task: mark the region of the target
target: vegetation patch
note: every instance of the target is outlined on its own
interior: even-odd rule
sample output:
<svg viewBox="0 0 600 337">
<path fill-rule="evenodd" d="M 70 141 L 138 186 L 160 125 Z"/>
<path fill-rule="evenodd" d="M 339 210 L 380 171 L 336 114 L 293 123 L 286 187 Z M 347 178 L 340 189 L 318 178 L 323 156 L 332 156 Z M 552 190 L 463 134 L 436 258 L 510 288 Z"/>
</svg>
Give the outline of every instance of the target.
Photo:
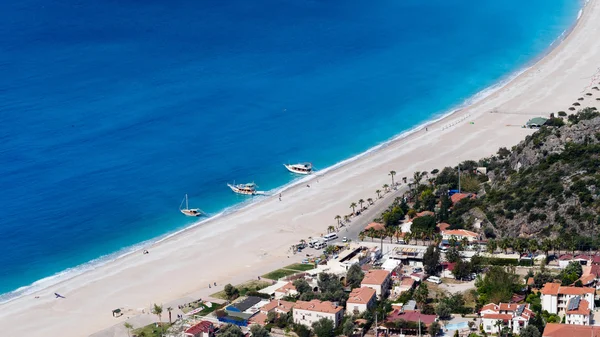
<svg viewBox="0 0 600 337">
<path fill-rule="evenodd" d="M 272 280 L 277 280 L 284 277 L 289 276 L 298 272 L 297 270 L 282 269 L 278 269 L 276 270 L 261 276 L 263 278 L 269 279 Z"/>
<path fill-rule="evenodd" d="M 315 268 L 313 264 L 303 264 L 297 263 L 285 267 L 282 269 L 287 269 L 297 271 L 306 271 L 311 270 Z"/>
</svg>

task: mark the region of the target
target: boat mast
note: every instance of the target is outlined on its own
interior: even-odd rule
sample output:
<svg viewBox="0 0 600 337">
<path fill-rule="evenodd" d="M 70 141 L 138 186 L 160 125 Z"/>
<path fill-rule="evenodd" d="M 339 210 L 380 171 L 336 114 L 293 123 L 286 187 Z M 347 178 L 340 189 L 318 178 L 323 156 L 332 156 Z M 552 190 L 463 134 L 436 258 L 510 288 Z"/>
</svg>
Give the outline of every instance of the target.
<svg viewBox="0 0 600 337">
<path fill-rule="evenodd" d="M 189 195 L 185 194 L 186 204 L 186 210 L 190 209 L 189 208 L 188 203 L 188 196 Z"/>
</svg>

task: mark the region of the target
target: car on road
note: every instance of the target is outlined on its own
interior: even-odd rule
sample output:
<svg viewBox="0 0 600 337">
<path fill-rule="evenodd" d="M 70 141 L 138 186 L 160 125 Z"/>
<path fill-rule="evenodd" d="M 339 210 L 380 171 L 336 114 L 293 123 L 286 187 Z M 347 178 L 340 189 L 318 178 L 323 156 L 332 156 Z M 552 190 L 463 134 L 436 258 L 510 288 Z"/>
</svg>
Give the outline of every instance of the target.
<svg viewBox="0 0 600 337">
<path fill-rule="evenodd" d="M 417 268 L 413 268 L 412 271 L 414 273 L 419 273 L 423 272 L 423 268 L 419 267 L 415 267 Z"/>
<path fill-rule="evenodd" d="M 343 243 L 347 242 L 348 242 L 348 241 L 347 237 L 343 237 L 342 242 L 345 242 Z"/>
</svg>

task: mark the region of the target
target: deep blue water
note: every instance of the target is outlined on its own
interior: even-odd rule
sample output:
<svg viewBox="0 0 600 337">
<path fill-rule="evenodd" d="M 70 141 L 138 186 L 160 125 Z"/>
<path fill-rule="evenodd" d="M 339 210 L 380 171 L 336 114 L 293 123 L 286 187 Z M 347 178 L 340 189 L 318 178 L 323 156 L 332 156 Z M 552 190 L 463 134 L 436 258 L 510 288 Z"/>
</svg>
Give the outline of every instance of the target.
<svg viewBox="0 0 600 337">
<path fill-rule="evenodd" d="M 281 163 L 311 160 L 317 168 L 324 168 L 357 154 L 447 110 L 531 62 L 574 23 L 580 4 L 574 0 L 458 0 L 300 1 L 284 0 L 124 1 L 26 0 L 0 3 L 0 293 L 5 293 L 98 257 L 181 228 L 194 222 L 177 212 L 182 196 L 189 192 L 192 205 L 214 214 L 245 199 L 232 194 L 225 184 L 230 181 L 258 183 L 264 191 L 292 181 Z"/>
</svg>

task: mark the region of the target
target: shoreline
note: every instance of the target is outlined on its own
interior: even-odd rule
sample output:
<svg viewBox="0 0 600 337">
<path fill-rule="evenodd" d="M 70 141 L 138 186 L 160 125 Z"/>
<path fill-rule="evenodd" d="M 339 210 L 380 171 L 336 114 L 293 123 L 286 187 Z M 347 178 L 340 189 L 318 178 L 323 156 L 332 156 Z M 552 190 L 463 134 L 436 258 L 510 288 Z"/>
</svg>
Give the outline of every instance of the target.
<svg viewBox="0 0 600 337">
<path fill-rule="evenodd" d="M 11 291 L 0 294 L 0 305 L 7 304 L 24 296 L 30 295 L 74 278 L 149 248 L 194 230 L 213 221 L 217 221 L 226 216 L 257 206 L 280 193 L 286 192 L 307 182 L 313 181 L 326 174 L 343 168 L 370 155 L 404 140 L 414 134 L 460 114 L 464 110 L 472 107 L 494 95 L 528 72 L 565 43 L 578 26 L 585 16 L 586 8 L 593 0 L 581 0 L 580 9 L 577 17 L 571 26 L 559 36 L 539 55 L 521 67 L 507 74 L 495 82 L 463 100 L 463 102 L 455 105 L 439 113 L 435 113 L 431 118 L 380 143 L 358 154 L 318 171 L 311 175 L 296 178 L 285 184 L 266 191 L 266 197 L 258 196 L 259 200 L 251 199 L 228 206 L 214 215 L 192 223 L 184 227 L 148 240 L 124 247 L 114 252 L 100 256 L 82 264 L 63 270 Z M 469 115 L 447 126 L 440 129 L 443 131 L 465 120 Z M 37 289 L 35 285 L 44 284 Z"/>
<path fill-rule="evenodd" d="M 587 27 L 594 15 L 598 18 L 598 1 L 588 1 L 570 33 L 536 62 L 519 73 L 485 97 L 433 120 L 427 121 L 355 156 L 326 168 L 322 174 L 302 178 L 280 188 L 286 192 L 284 203 L 278 203 L 274 197 L 262 198 L 228 214 L 222 213 L 159 239 L 150 246 L 153 253 L 144 258 L 131 253 L 56 284 L 57 291 L 68 294 L 69 301 L 57 302 L 36 290 L 30 294 L 40 293 L 44 298 L 37 301 L 22 296 L 0 304 L 3 309 L 0 322 L 11 318 L 10 332 L 21 333 L 29 328 L 26 322 L 41 321 L 42 327 L 38 332 L 52 335 L 52 331 L 69 331 L 74 337 L 90 333 L 123 321 L 106 317 L 108 308 L 122 305 L 132 309 L 153 302 L 169 301 L 192 295 L 206 296 L 208 289 L 201 287 L 209 278 L 203 270 L 191 271 L 189 266 L 210 267 L 212 279 L 229 283 L 241 278 L 251 279 L 260 271 L 292 261 L 285 257 L 288 241 L 324 230 L 336 214 L 348 212 L 347 205 L 342 203 L 367 194 L 369 189 L 388 181 L 387 172 L 392 169 L 409 176 L 417 169 L 431 169 L 483 154 L 493 154 L 500 145 L 506 146 L 517 142 L 532 131 L 526 129 L 506 127 L 508 123 L 519 125 L 531 117 L 531 111 L 546 114 L 566 109 L 579 91 L 578 83 L 587 81 L 581 77 L 598 67 L 592 61 L 568 64 L 571 59 L 579 60 L 580 52 L 600 56 L 600 44 L 593 41 L 595 27 Z M 83 327 L 68 327 L 68 321 L 75 322 L 79 318 L 90 325 Z M 304 188 L 303 183 L 316 179 L 323 180 L 309 189 Z M 193 281 L 171 279 L 185 272 Z M 497 109 L 510 110 L 512 114 L 490 113 Z M 472 126 L 458 121 L 466 121 L 466 116 L 477 122 Z M 161 271 L 151 270 L 159 262 L 166 267 Z M 140 272 L 149 277 L 155 276 L 156 280 L 139 279 Z M 584 28 L 588 28 L 588 36 L 579 34 Z M 555 79 L 557 83 L 550 82 L 551 89 L 545 79 Z M 96 297 L 100 290 L 104 296 L 101 300 Z M 230 238 L 225 236 L 239 233 L 238 237 Z M 284 208 L 291 201 L 294 207 Z M 247 214 L 251 206 L 254 214 Z M 427 155 L 436 151 L 435 157 Z M 246 268 L 253 268 L 251 275 Z M 230 251 L 237 248 L 240 253 Z"/>
</svg>

